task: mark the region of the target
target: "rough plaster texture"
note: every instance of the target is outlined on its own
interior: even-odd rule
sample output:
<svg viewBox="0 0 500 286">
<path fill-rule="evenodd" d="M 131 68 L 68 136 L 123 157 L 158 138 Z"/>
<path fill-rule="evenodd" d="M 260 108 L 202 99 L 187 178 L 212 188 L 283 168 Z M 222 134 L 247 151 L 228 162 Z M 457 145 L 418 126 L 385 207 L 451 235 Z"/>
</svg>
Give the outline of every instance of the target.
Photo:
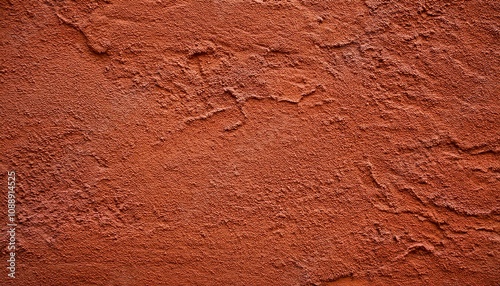
<svg viewBox="0 0 500 286">
<path fill-rule="evenodd" d="M 499 285 L 500 135 L 499 67 L 500 3 L 493 0 L 452 1 L 314 0 L 265 1 L 140 1 L 0 0 L 0 149 L 1 187 L 6 190 L 8 169 L 18 172 L 18 263 L 16 280 L 8 279 L 3 265 L 0 285 L 322 285 Z M 6 237 L 2 235 L 2 257 L 7 258 Z M 3 199 L 2 214 L 7 213 Z"/>
</svg>

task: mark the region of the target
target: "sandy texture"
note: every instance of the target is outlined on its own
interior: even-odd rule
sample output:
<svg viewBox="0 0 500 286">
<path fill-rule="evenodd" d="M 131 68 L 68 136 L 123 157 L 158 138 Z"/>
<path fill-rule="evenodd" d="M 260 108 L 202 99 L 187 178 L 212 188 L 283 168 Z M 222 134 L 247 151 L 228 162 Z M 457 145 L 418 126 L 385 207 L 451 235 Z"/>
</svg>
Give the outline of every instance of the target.
<svg viewBox="0 0 500 286">
<path fill-rule="evenodd" d="M 493 0 L 451 1 L 320 1 L 316 0 L 206 1 L 140 1 L 0 0 L 0 151 L 1 188 L 6 190 L 8 170 L 16 170 L 19 214 L 17 279 L 8 279 L 5 269 L 0 276 L 0 285 L 246 285 L 499 285 L 500 277 L 500 102 L 499 97 L 500 3 Z M 1 227 L 5 234 L 6 203 L 3 198 Z M 6 237 L 2 236 L 2 262 L 7 258 Z"/>
</svg>

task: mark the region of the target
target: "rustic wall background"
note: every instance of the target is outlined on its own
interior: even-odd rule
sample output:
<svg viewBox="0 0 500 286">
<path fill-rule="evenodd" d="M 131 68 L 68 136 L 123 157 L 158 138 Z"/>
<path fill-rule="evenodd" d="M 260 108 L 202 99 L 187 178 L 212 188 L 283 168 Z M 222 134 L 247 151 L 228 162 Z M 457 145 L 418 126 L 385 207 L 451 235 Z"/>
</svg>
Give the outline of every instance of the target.
<svg viewBox="0 0 500 286">
<path fill-rule="evenodd" d="M 0 0 L 1 157 L 0 162 L 2 189 L 7 187 L 7 170 L 17 171 L 18 234 L 17 279 L 0 274 L 0 285 L 448 285 L 499 285 L 500 135 L 499 66 L 500 2 L 491 0 L 453 1 L 318 0 L 204 1 L 84 1 L 54 0 L 36 1 Z M 8 258 L 4 248 L 2 261 Z"/>
</svg>

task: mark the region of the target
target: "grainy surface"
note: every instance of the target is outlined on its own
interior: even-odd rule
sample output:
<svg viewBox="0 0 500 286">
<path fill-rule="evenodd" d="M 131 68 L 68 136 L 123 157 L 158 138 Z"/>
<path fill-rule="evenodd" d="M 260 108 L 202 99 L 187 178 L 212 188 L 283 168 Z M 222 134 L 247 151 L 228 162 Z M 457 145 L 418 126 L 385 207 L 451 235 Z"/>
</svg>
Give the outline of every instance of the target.
<svg viewBox="0 0 500 286">
<path fill-rule="evenodd" d="M 499 285 L 500 135 L 499 67 L 500 3 L 493 0 L 451 1 L 316 1 L 312 0 L 266 1 L 141 1 L 0 0 L 0 74 L 1 88 L 0 177 L 5 195 L 8 169 L 17 171 L 18 233 L 17 279 L 9 280 L 3 264 L 0 285 L 324 285 Z M 2 262 L 7 258 L 6 236 L 2 236 Z M 2 200 L 2 218 L 6 218 L 6 200 Z"/>
</svg>

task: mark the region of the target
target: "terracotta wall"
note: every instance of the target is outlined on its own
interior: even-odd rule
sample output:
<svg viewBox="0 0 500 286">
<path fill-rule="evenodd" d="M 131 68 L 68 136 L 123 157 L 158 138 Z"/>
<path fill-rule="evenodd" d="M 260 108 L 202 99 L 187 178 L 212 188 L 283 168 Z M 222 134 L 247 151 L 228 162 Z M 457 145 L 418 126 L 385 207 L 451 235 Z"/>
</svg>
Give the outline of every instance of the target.
<svg viewBox="0 0 500 286">
<path fill-rule="evenodd" d="M 499 67 L 500 4 L 493 0 L 449 1 L 416 1 L 222 0 L 202 1 L 140 0 L 136 1 L 0 0 L 0 114 L 1 258 L 0 285 L 325 285 L 499 285 L 500 135 Z M 8 172 L 15 171 L 16 234 L 15 239 L 15 278 L 9 277 Z"/>
</svg>

